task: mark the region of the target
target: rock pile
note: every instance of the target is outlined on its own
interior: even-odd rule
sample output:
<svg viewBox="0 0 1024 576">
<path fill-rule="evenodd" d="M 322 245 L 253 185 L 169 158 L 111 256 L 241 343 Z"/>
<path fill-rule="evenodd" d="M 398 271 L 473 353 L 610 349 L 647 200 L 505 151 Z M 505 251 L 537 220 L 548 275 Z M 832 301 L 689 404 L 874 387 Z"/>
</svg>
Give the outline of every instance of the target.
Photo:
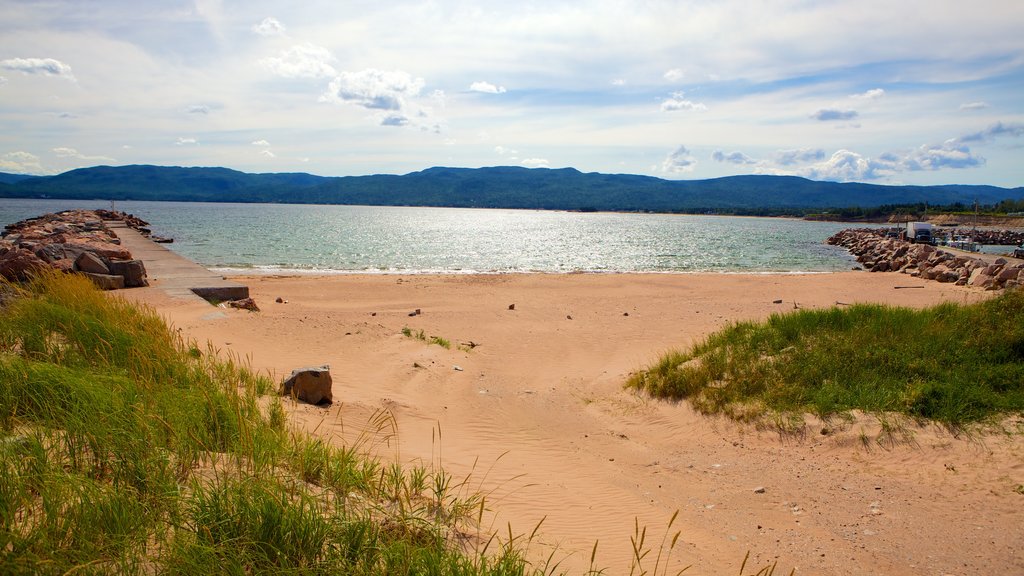
<svg viewBox="0 0 1024 576">
<path fill-rule="evenodd" d="M 147 231 L 145 222 L 131 215 L 107 210 L 70 210 L 29 219 L 6 226 L 0 237 L 0 275 L 9 280 L 25 281 L 35 270 L 50 268 L 66 272 L 77 272 L 85 274 L 103 289 L 148 286 L 145 268 L 142 261 L 133 259 L 131 253 L 120 245 L 120 241 L 113 232 L 103 224 L 103 220 L 122 220 L 130 227 Z"/>
<path fill-rule="evenodd" d="M 851 252 L 866 270 L 873 272 L 896 271 L 929 280 L 975 286 L 993 290 L 1024 285 L 1024 264 L 1011 265 L 1005 258 L 998 258 L 992 264 L 980 258 L 953 254 L 925 244 L 912 244 L 902 240 L 884 237 L 875 230 L 863 229 L 848 229 L 839 232 L 827 240 L 828 244 L 844 247 Z"/>
<path fill-rule="evenodd" d="M 957 228 L 947 233 L 947 237 L 967 237 L 979 244 L 1009 246 L 1017 246 L 1024 243 L 1024 232 L 1008 230 L 1003 230 L 987 229 L 981 230 Z"/>
</svg>

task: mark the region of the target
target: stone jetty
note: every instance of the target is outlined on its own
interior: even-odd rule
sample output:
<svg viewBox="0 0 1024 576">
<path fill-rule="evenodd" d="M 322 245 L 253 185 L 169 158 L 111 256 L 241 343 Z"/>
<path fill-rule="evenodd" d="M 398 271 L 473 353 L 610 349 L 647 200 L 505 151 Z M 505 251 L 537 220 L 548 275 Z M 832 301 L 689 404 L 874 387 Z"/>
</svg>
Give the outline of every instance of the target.
<svg viewBox="0 0 1024 576">
<path fill-rule="evenodd" d="M 61 271 L 83 273 L 104 290 L 148 286 L 146 271 L 143 261 L 135 259 L 105 222 L 114 221 L 148 235 L 147 223 L 130 214 L 107 210 L 69 210 L 48 214 L 7 225 L 0 235 L 0 275 L 9 280 L 24 280 L 36 270 L 50 268 Z"/>
<path fill-rule="evenodd" d="M 982 258 L 943 250 L 927 244 L 917 244 L 885 236 L 885 230 L 865 229 L 845 229 L 829 238 L 826 243 L 846 248 L 866 270 L 873 272 L 900 272 L 924 279 L 979 287 L 990 290 L 996 290 L 1024 285 L 1024 263 L 1011 263 L 1007 258 L 998 258 L 991 262 Z"/>
</svg>

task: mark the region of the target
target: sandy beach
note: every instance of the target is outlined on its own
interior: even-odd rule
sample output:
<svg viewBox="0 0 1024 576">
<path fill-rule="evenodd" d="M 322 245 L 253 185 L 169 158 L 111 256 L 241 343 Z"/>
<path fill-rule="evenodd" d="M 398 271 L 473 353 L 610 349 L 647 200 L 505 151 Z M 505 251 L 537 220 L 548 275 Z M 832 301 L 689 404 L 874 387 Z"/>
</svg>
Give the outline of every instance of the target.
<svg viewBox="0 0 1024 576">
<path fill-rule="evenodd" d="M 543 520 L 529 551 L 534 558 L 554 557 L 569 573 L 583 573 L 597 540 L 597 564 L 611 574 L 628 573 L 635 520 L 648 528 L 648 540 L 656 546 L 675 510 L 681 537 L 670 566 L 690 574 L 735 574 L 749 550 L 748 570 L 778 560 L 780 573 L 815 574 L 1024 574 L 1024 496 L 1014 489 L 1024 482 L 1023 436 L 991 433 L 956 437 L 938 427 L 911 425 L 895 436 L 883 434 L 873 418 L 810 425 L 799 438 L 694 413 L 687 405 L 658 401 L 622 388 L 626 378 L 671 348 L 684 347 L 732 321 L 763 318 L 775 312 L 873 301 L 918 307 L 944 301 L 973 302 L 991 295 L 977 289 L 923 281 L 900 274 L 841 273 L 799 275 L 668 274 L 423 276 L 359 275 L 232 278 L 248 285 L 262 312 L 252 313 L 169 296 L 158 285 L 119 293 L 153 307 L 187 337 L 250 360 L 253 367 L 279 379 L 299 366 L 330 364 L 336 402 L 328 408 L 291 404 L 293 423 L 335 443 L 365 439 L 370 418 L 384 410 L 393 415 L 394 435 L 377 437 L 366 445 L 401 462 L 439 462 L 471 491 L 485 492 L 489 510 L 479 531 L 528 534 Z M 403 327 L 451 341 L 451 350 L 403 335 Z"/>
</svg>

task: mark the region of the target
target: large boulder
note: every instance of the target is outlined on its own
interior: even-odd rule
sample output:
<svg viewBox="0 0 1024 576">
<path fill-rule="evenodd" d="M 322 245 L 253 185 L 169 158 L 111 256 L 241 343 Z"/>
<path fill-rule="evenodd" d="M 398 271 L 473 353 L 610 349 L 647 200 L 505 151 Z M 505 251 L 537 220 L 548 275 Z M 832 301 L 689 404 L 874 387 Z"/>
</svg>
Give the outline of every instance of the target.
<svg viewBox="0 0 1024 576">
<path fill-rule="evenodd" d="M 124 283 L 126 287 L 141 287 L 148 286 L 147 275 L 144 263 L 140 260 L 115 260 L 110 262 L 110 273 L 124 277 Z"/>
<path fill-rule="evenodd" d="M 117 290 L 125 288 L 124 278 L 121 276 L 114 275 L 83 272 L 96 286 L 103 290 Z"/>
<path fill-rule="evenodd" d="M 288 378 L 283 381 L 280 389 L 280 393 L 311 404 L 333 403 L 332 385 L 333 381 L 327 364 L 319 367 L 307 367 L 293 370 Z"/>
<path fill-rule="evenodd" d="M 105 275 L 112 274 L 106 263 L 99 257 L 95 254 L 91 252 L 82 252 L 75 260 L 75 266 L 77 270 L 87 273 Z"/>
</svg>

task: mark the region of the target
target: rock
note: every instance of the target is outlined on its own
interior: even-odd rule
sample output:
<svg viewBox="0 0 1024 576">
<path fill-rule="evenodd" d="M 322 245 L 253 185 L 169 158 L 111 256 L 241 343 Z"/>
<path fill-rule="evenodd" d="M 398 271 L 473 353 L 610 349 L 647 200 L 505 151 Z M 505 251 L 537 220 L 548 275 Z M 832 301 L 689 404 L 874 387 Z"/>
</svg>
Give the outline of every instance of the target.
<svg viewBox="0 0 1024 576">
<path fill-rule="evenodd" d="M 281 297 L 277 297 L 275 300 L 276 303 L 284 303 L 284 299 Z"/>
<path fill-rule="evenodd" d="M 28 279 L 32 275 L 34 271 L 45 269 L 49 267 L 47 263 L 30 251 L 20 248 L 10 248 L 0 254 L 0 276 L 12 281 L 23 281 Z"/>
<path fill-rule="evenodd" d="M 144 264 L 141 260 L 115 260 L 110 262 L 109 267 L 112 274 L 124 276 L 125 287 L 141 287 L 148 286 L 146 270 Z"/>
<path fill-rule="evenodd" d="M 91 252 L 83 251 L 75 260 L 75 268 L 80 271 L 93 274 L 106 275 L 111 274 L 111 270 L 103 260 L 95 254 Z"/>
<path fill-rule="evenodd" d="M 124 281 L 124 277 L 115 275 L 83 272 L 98 288 L 105 290 L 112 290 L 123 289 L 125 286 Z"/>
<path fill-rule="evenodd" d="M 766 493 L 766 488 L 762 486 L 758 486 L 752 491 L 757 494 L 762 494 Z"/>
<path fill-rule="evenodd" d="M 307 367 L 293 370 L 288 378 L 283 381 L 280 390 L 280 395 L 288 395 L 295 399 L 312 404 L 328 404 L 333 402 L 333 395 L 332 388 L 333 380 L 327 364 L 317 367 Z"/>
<path fill-rule="evenodd" d="M 228 306 L 239 309 L 243 309 L 255 312 L 261 311 L 255 302 L 252 298 L 243 298 L 245 299 L 234 300 L 227 302 Z"/>
<path fill-rule="evenodd" d="M 508 306 L 508 310 L 510 310 L 514 311 L 515 309 L 515 304 L 513 303 Z"/>
</svg>

